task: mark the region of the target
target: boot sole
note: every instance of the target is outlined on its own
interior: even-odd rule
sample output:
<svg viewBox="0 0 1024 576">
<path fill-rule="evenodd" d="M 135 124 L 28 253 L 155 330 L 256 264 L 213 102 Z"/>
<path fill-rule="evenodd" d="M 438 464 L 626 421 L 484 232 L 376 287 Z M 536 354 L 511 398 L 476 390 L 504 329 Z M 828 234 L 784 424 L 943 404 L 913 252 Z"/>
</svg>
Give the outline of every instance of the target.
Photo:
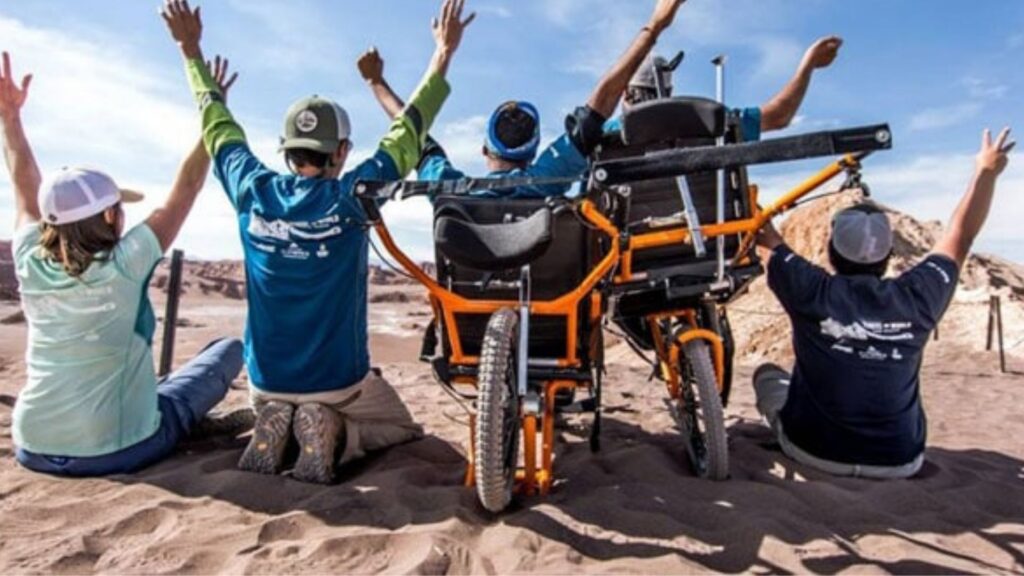
<svg viewBox="0 0 1024 576">
<path fill-rule="evenodd" d="M 252 437 L 238 464 L 239 469 L 262 474 L 278 474 L 282 470 L 285 450 L 290 439 L 294 409 L 291 405 L 273 402 L 267 405 L 259 412 Z"/>
<path fill-rule="evenodd" d="M 293 473 L 295 479 L 308 483 L 329 484 L 334 481 L 335 453 L 341 426 L 340 416 L 330 413 L 330 408 L 320 406 L 314 407 L 306 405 L 299 408 L 295 414 L 294 433 L 299 445 L 299 454 Z"/>
</svg>

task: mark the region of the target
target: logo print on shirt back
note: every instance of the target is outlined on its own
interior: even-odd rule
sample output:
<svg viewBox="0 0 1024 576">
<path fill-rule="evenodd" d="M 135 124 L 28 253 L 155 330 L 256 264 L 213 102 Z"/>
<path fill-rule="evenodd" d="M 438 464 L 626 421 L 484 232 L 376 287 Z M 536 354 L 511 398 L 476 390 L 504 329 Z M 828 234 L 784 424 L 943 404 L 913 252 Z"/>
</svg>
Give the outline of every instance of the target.
<svg viewBox="0 0 1024 576">
<path fill-rule="evenodd" d="M 310 253 L 302 248 L 296 243 L 292 243 L 289 247 L 281 252 L 282 256 L 289 259 L 300 260 L 305 260 L 310 257 Z"/>
</svg>

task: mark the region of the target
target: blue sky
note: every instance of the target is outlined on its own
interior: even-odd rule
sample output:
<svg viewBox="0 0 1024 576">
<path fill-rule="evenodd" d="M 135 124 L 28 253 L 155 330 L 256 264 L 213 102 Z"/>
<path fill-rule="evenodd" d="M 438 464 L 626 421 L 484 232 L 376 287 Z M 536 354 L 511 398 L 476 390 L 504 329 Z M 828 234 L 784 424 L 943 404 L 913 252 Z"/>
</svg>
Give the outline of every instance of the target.
<svg viewBox="0 0 1024 576">
<path fill-rule="evenodd" d="M 1024 3 L 1017 0 L 956 1 L 948 0 L 689 0 L 658 44 L 661 52 L 688 51 L 677 79 L 677 92 L 710 95 L 714 87 L 710 57 L 722 52 L 730 56 L 728 101 L 739 107 L 765 102 L 791 75 L 805 47 L 820 35 L 839 34 L 847 41 L 833 67 L 818 74 L 791 133 L 887 121 L 894 127 L 895 150 L 870 159 L 866 176 L 879 200 L 927 219 L 946 219 L 966 185 L 982 127 L 1012 124 L 1024 135 L 1019 95 L 1024 91 Z M 166 193 L 178 164 L 199 132 L 176 49 L 167 37 L 154 0 L 23 0 L 0 4 L 0 48 L 12 51 L 17 72 L 37 74 L 24 118 L 44 173 L 77 163 L 106 169 L 122 184 L 149 192 L 148 204 L 129 213 L 137 221 Z M 282 167 L 274 148 L 283 112 L 293 100 L 315 93 L 333 98 L 350 110 L 358 154 L 371 152 L 387 121 L 356 73 L 355 59 L 368 45 L 377 45 L 387 60 L 386 75 L 403 95 L 415 86 L 433 48 L 428 22 L 438 6 L 433 0 L 328 1 L 210 0 L 203 2 L 207 54 L 225 53 L 242 76 L 231 95 L 231 105 L 257 151 L 271 166 Z M 479 151 L 486 117 L 497 103 L 511 98 L 532 100 L 542 110 L 547 138 L 556 136 L 565 114 L 585 99 L 599 76 L 625 48 L 647 18 L 654 0 L 467 0 L 478 15 L 449 74 L 454 91 L 433 132 L 468 171 L 483 172 Z M 178 244 L 194 257 L 239 257 L 238 235 L 230 207 L 212 176 Z M 1016 153 L 1002 181 L 991 219 L 978 248 L 1024 262 L 1024 167 Z M 430 256 L 429 211 L 421 202 L 389 206 L 387 215 L 401 241 L 417 258 Z M 769 196 L 781 193 L 817 168 L 821 161 L 753 169 L 751 174 Z M 10 180 L 0 175 L 0 238 L 12 235 Z"/>
</svg>

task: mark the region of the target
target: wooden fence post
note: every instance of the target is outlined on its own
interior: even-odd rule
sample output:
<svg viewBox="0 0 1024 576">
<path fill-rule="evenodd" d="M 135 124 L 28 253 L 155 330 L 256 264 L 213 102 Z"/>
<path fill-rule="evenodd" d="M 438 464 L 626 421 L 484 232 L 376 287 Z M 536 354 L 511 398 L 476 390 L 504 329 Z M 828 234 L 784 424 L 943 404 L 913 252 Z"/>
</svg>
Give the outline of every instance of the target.
<svg viewBox="0 0 1024 576">
<path fill-rule="evenodd" d="M 183 252 L 179 250 L 174 250 L 171 257 L 169 281 L 167 287 L 167 299 L 164 318 L 163 337 L 158 376 L 162 377 L 168 375 L 173 367 L 174 349 L 179 303 L 181 292 L 183 261 Z"/>
</svg>

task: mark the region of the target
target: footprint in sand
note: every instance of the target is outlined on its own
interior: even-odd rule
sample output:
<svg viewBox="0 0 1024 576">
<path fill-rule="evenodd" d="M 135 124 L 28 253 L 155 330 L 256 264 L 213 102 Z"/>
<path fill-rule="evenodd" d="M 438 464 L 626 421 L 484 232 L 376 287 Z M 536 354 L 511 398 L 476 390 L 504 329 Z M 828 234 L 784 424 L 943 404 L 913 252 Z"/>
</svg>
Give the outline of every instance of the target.
<svg viewBox="0 0 1024 576">
<path fill-rule="evenodd" d="M 263 524 L 260 528 L 257 540 L 260 545 L 265 545 L 281 541 L 298 541 L 303 539 L 311 522 L 311 519 L 297 514 L 274 519 Z"/>
</svg>

